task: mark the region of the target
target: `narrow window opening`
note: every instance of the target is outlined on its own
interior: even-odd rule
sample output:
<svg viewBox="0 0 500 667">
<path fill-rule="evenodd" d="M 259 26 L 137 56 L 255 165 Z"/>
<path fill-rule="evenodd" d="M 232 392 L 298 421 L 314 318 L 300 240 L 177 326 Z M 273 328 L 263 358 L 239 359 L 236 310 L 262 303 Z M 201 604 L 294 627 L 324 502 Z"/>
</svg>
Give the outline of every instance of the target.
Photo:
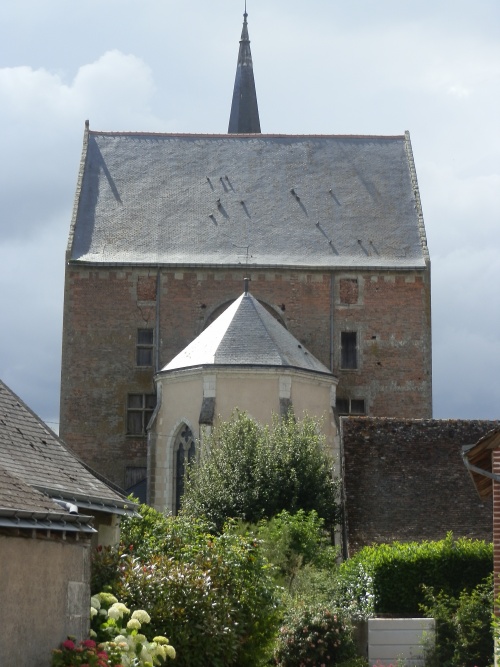
<svg viewBox="0 0 500 667">
<path fill-rule="evenodd" d="M 137 332 L 136 357 L 136 365 L 143 367 L 151 367 L 153 364 L 153 348 L 154 336 L 153 329 L 138 329 Z"/>
<path fill-rule="evenodd" d="M 341 332 L 341 362 L 340 367 L 343 369 L 358 369 L 357 333 L 355 332 L 349 331 L 347 332 Z"/>
<path fill-rule="evenodd" d="M 188 465 L 194 461 L 196 456 L 196 445 L 194 437 L 190 428 L 185 424 L 180 430 L 176 438 L 174 448 L 174 463 L 175 477 L 174 481 L 175 509 L 176 515 L 180 510 L 182 501 L 182 497 L 184 493 L 186 469 Z"/>
</svg>

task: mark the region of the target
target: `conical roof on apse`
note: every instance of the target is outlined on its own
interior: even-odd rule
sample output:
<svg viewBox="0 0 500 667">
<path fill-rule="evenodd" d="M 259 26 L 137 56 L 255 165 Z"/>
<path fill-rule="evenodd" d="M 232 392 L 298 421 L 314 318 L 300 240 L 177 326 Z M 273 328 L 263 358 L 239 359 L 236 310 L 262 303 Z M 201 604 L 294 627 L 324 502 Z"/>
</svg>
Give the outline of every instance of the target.
<svg viewBox="0 0 500 667">
<path fill-rule="evenodd" d="M 162 372 L 175 371 L 192 367 L 209 366 L 222 366 L 289 367 L 332 376 L 332 372 L 317 359 L 249 293 L 244 293 L 234 302 L 206 329 L 168 364 L 163 368 Z"/>
</svg>

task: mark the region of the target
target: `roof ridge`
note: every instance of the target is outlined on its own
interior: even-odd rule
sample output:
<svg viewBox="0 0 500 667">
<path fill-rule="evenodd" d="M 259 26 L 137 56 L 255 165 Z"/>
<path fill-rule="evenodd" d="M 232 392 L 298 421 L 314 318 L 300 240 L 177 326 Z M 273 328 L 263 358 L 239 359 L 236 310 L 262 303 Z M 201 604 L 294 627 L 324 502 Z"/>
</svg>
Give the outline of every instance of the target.
<svg viewBox="0 0 500 667">
<path fill-rule="evenodd" d="M 294 134 L 272 133 L 197 133 L 169 132 L 125 131 L 89 130 L 87 135 L 98 136 L 119 137 L 123 136 L 138 137 L 145 137 L 198 138 L 205 138 L 236 139 L 247 138 L 256 139 L 281 138 L 311 138 L 366 139 L 406 140 L 406 134 L 387 135 L 365 134 Z"/>
</svg>

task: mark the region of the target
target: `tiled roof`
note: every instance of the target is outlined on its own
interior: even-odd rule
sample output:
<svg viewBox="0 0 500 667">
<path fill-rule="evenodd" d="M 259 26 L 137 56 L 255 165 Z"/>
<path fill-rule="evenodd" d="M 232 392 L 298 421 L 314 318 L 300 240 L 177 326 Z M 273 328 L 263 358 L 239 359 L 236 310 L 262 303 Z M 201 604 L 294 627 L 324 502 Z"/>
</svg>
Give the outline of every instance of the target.
<svg viewBox="0 0 500 667">
<path fill-rule="evenodd" d="M 203 332 L 168 364 L 161 370 L 170 371 L 199 366 L 216 365 L 222 366 L 287 367 L 332 375 L 328 368 L 319 361 L 262 306 L 250 293 L 242 295 L 232 304 Z"/>
<path fill-rule="evenodd" d="M 8 528 L 21 529 L 25 528 L 75 532 L 94 533 L 97 532 L 89 525 L 92 517 L 72 514 L 69 510 L 62 507 L 40 492 L 0 467 L 0 528 Z"/>
<path fill-rule="evenodd" d="M 130 513 L 131 506 L 123 496 L 117 493 L 95 476 L 69 451 L 61 440 L 0 380 L 0 464 L 5 484 L 8 477 L 18 479 L 18 489 L 29 487 L 36 493 L 38 490 L 50 498 L 58 498 L 73 502 L 80 507 L 89 508 L 98 508 L 102 511 L 118 513 Z"/>
<path fill-rule="evenodd" d="M 69 244 L 69 257 L 72 261 L 102 264 L 131 264 L 181 266 L 223 266 L 335 268 L 425 268 L 428 255 L 420 201 L 409 136 L 387 136 L 187 135 L 95 132 L 87 129 Z"/>
</svg>

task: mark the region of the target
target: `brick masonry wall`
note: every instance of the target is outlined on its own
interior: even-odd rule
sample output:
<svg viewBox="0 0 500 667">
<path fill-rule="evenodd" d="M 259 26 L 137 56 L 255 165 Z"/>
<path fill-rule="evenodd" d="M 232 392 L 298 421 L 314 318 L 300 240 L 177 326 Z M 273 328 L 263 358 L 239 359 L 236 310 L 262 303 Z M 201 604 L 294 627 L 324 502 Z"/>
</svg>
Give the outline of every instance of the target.
<svg viewBox="0 0 500 667">
<path fill-rule="evenodd" d="M 495 600 L 498 600 L 500 595 L 500 566 L 500 482 L 493 481 L 492 487 L 493 489 L 493 532 L 494 554 L 494 573 L 495 571 L 494 588 Z M 500 475 L 500 449 L 497 448 L 492 451 L 492 472 L 497 475 Z M 500 616 L 500 607 L 496 604 L 495 609 L 496 616 Z"/>
<path fill-rule="evenodd" d="M 275 270 L 179 270 L 136 268 L 86 268 L 69 264 L 67 268 L 65 294 L 61 395 L 61 436 L 87 463 L 116 483 L 123 485 L 126 466 L 146 466 L 146 438 L 126 436 L 126 402 L 128 393 L 150 393 L 153 389 L 153 369 L 138 369 L 135 362 L 137 328 L 156 328 L 156 318 L 159 313 L 158 368 L 167 363 L 201 332 L 218 308 L 238 297 L 243 291 L 243 277 L 251 277 L 250 291 L 281 319 L 294 336 L 339 377 L 338 396 L 364 399 L 368 414 L 397 417 L 431 417 L 431 389 L 430 286 L 428 272 L 347 272 L 337 273 Z M 359 343 L 359 369 L 340 371 L 340 333 L 344 330 L 356 330 Z"/>
<path fill-rule="evenodd" d="M 455 535 L 488 540 L 492 540 L 492 502 L 481 502 L 461 457 L 462 446 L 474 444 L 491 429 L 499 426 L 500 422 L 470 420 L 414 420 L 364 418 L 342 418 L 341 425 L 345 474 L 345 513 L 349 554 L 366 545 L 393 541 L 432 540 L 442 539 L 449 530 Z"/>
</svg>

